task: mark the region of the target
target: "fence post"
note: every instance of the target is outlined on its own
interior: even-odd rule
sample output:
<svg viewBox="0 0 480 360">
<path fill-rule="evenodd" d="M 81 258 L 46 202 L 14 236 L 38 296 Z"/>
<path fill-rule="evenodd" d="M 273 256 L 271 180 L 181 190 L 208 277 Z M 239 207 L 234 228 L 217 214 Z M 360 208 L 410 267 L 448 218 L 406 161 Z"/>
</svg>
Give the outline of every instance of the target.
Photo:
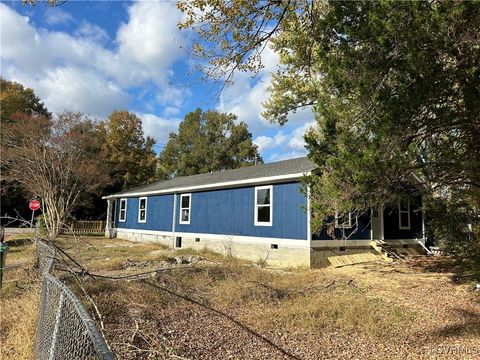
<svg viewBox="0 0 480 360">
<path fill-rule="evenodd" d="M 61 320 L 64 306 L 64 295 L 62 290 L 59 301 L 59 307 L 58 311 L 56 315 L 55 325 L 52 337 L 52 341 L 50 349 L 50 353 L 49 360 L 54 360 L 56 356 L 57 347 L 58 339 L 57 341 L 59 327 L 60 327 Z"/>
</svg>

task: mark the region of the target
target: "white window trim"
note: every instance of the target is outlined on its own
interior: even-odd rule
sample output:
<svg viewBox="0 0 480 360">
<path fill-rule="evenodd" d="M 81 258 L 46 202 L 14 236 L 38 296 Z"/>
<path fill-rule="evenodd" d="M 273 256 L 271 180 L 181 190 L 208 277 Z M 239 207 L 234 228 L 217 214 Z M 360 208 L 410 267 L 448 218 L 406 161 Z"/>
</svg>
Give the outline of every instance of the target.
<svg viewBox="0 0 480 360">
<path fill-rule="evenodd" d="M 348 215 L 348 224 L 342 223 L 344 224 L 339 224 L 338 219 L 339 221 L 339 215 L 337 210 L 335 213 L 335 227 L 341 229 L 347 229 L 352 228 L 353 224 L 352 218 L 352 214 L 349 210 Z"/>
<path fill-rule="evenodd" d="M 267 186 L 261 186 L 255 187 L 254 206 L 254 225 L 257 226 L 272 226 L 273 222 L 273 188 L 272 184 Z M 257 196 L 258 190 L 262 190 L 263 189 L 269 189 L 270 191 L 270 204 L 268 205 L 257 205 Z M 270 221 L 268 222 L 264 222 L 258 221 L 258 207 L 260 206 L 269 206 L 270 210 Z"/>
<path fill-rule="evenodd" d="M 138 219 L 137 217 L 138 223 L 146 223 L 147 219 L 148 200 L 148 198 L 146 197 L 141 197 L 139 198 L 138 207 Z M 140 219 L 140 215 L 141 211 L 140 206 L 142 200 L 145 200 L 145 219 L 143 220 Z"/>
<path fill-rule="evenodd" d="M 401 208 L 401 204 L 399 201 L 398 206 L 399 226 L 399 229 L 402 230 L 410 230 L 411 228 L 410 209 L 410 201 L 408 198 L 407 203 L 407 210 L 402 210 Z M 401 217 L 402 213 L 407 213 L 408 215 L 408 225 L 406 226 L 402 226 Z"/>
<path fill-rule="evenodd" d="M 126 222 L 127 212 L 127 207 L 128 203 L 127 198 L 121 198 L 119 202 L 119 222 Z M 125 204 L 125 209 L 123 211 L 121 206 L 121 205 L 124 200 Z M 121 215 L 122 211 L 126 212 L 125 213 L 125 215 L 123 219 L 122 219 Z"/>
<path fill-rule="evenodd" d="M 190 224 L 191 216 L 191 204 L 192 200 L 191 193 L 186 193 L 188 194 L 180 194 L 179 219 L 179 224 Z M 188 221 L 182 221 L 182 210 L 184 209 L 188 209 L 189 211 Z M 189 207 L 187 208 L 182 207 L 182 198 L 184 197 L 189 197 Z"/>
</svg>

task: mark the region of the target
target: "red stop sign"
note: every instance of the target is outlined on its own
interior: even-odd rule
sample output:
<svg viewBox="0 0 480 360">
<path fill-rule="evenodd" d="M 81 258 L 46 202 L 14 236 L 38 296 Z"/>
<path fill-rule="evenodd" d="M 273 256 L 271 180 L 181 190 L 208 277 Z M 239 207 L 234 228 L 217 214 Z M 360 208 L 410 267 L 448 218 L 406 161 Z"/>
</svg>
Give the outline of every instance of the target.
<svg viewBox="0 0 480 360">
<path fill-rule="evenodd" d="M 32 211 L 36 211 L 36 210 L 40 209 L 41 203 L 40 205 L 40 201 L 36 200 L 31 200 L 29 203 L 29 207 Z"/>
</svg>

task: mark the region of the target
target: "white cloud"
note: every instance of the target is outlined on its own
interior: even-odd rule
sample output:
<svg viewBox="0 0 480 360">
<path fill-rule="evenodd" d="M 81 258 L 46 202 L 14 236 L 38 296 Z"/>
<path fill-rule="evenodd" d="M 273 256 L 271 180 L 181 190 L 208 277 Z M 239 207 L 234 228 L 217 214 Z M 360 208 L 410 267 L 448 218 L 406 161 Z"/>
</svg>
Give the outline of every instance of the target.
<svg viewBox="0 0 480 360">
<path fill-rule="evenodd" d="M 178 108 L 183 104 L 185 99 L 191 96 L 191 91 L 187 88 L 178 88 L 171 85 L 166 85 L 160 89 L 156 97 L 157 102 L 161 105 L 171 105 Z"/>
<path fill-rule="evenodd" d="M 264 67 L 260 70 L 260 73 L 263 74 L 269 75 L 275 72 L 279 67 L 279 55 L 275 52 L 274 52 L 270 46 L 266 46 L 264 50 L 261 55 L 262 63 Z"/>
<path fill-rule="evenodd" d="M 139 2 L 135 3 L 128 9 L 129 17 L 128 22 L 122 25 L 117 32 L 117 41 L 119 44 L 119 55 L 121 58 L 130 59 L 144 68 L 149 77 L 161 83 L 170 73 L 170 67 L 173 62 L 181 57 L 180 49 L 186 42 L 184 34 L 179 32 L 177 25 L 182 16 L 181 12 L 177 9 L 174 3 L 151 1 L 153 2 Z"/>
<path fill-rule="evenodd" d="M 120 26 L 116 40 L 117 48 L 110 50 L 103 45 L 109 38 L 105 30 L 96 25 L 83 21 L 73 35 L 63 32 L 35 28 L 30 22 L 29 18 L 21 15 L 5 4 L 0 3 L 1 21 L 0 27 L 1 39 L 1 62 L 2 76 L 19 82 L 33 89 L 51 111 L 58 112 L 68 109 L 85 112 L 95 116 L 104 116 L 116 108 L 128 106 L 129 99 L 128 90 L 133 87 L 146 86 L 159 93 L 162 105 L 179 107 L 190 93 L 168 85 L 169 77 L 173 74 L 171 68 L 174 61 L 179 58 L 178 44 L 186 44 L 185 35 L 180 35 L 177 24 L 181 14 L 174 3 L 141 2 L 133 4 L 128 8 L 129 20 Z M 48 12 L 51 16 L 51 21 L 68 21 L 68 14 L 61 11 Z"/>
<path fill-rule="evenodd" d="M 295 158 L 302 157 L 306 156 L 307 154 L 306 150 L 291 150 L 293 151 L 283 152 L 277 152 L 270 155 L 268 159 L 268 162 L 273 162 L 278 161 Z"/>
<path fill-rule="evenodd" d="M 297 128 L 292 132 L 290 140 L 288 142 L 288 146 L 290 149 L 297 150 L 302 150 L 302 152 L 305 148 L 305 145 L 304 136 L 307 130 L 311 128 L 315 128 L 316 127 L 316 123 L 315 121 L 311 121 Z"/>
<path fill-rule="evenodd" d="M 29 20 L 28 17 L 21 16 L 4 4 L 0 2 L 0 10 L 1 20 L 0 24 L 1 46 L 1 56 L 2 60 L 17 61 L 22 67 L 35 66 L 39 59 L 33 59 L 31 50 L 37 49 L 40 41 L 40 38 L 35 30 L 28 24 Z"/>
<path fill-rule="evenodd" d="M 261 152 L 272 147 L 274 143 L 274 142 L 273 138 L 266 136 L 258 136 L 258 137 L 254 139 L 253 143 L 258 146 L 258 151 Z"/>
<path fill-rule="evenodd" d="M 62 32 L 39 30 L 35 29 L 29 22 L 29 18 L 22 16 L 4 4 L 0 4 L 2 19 L 1 25 L 2 43 L 1 59 L 2 63 L 2 75 L 34 89 L 37 94 L 51 111 L 60 112 L 66 109 L 84 112 L 96 116 L 103 116 L 118 106 L 126 107 L 128 103 L 128 95 L 117 84 L 109 79 L 109 74 L 104 69 L 115 69 L 111 64 L 115 55 L 88 39 L 79 39 Z"/>
<path fill-rule="evenodd" d="M 45 21 L 50 25 L 63 25 L 68 23 L 74 21 L 74 19 L 70 14 L 58 7 L 46 7 L 45 10 L 46 8 L 44 15 Z"/>
<path fill-rule="evenodd" d="M 127 108 L 129 100 L 129 95 L 112 82 L 108 82 L 95 74 L 90 72 L 84 73 L 82 68 L 69 67 L 67 68 L 60 68 L 47 71 L 44 78 L 40 79 L 37 83 L 38 92 L 46 95 L 43 99 L 49 108 L 53 109 L 57 112 L 68 110 L 83 112 L 95 116 L 106 117 L 112 110 L 116 109 Z"/>
<path fill-rule="evenodd" d="M 102 43 L 107 42 L 110 38 L 107 32 L 99 26 L 91 23 L 85 20 L 83 20 L 79 27 L 75 32 L 76 37 L 84 38 L 89 39 L 95 42 Z"/>
<path fill-rule="evenodd" d="M 264 136 L 264 135 L 256 137 L 253 142 L 258 146 L 259 153 L 260 152 L 264 152 L 262 151 L 268 150 L 281 145 L 284 143 L 287 137 L 283 132 L 284 131 L 279 131 L 274 137 Z"/>
<path fill-rule="evenodd" d="M 274 126 L 261 116 L 263 109 L 262 104 L 268 97 L 268 93 L 267 89 L 270 83 L 272 73 L 277 69 L 279 61 L 277 54 L 272 51 L 269 47 L 266 47 L 262 54 L 262 60 L 264 67 L 253 77 L 254 74 L 248 73 L 236 73 L 234 76 L 234 83 L 224 89 L 220 96 L 220 101 L 217 110 L 224 112 L 231 112 L 237 115 L 240 121 L 245 121 L 248 125 L 250 130 L 255 132 L 263 130 Z"/>
<path fill-rule="evenodd" d="M 279 56 L 268 46 L 262 54 L 262 61 L 264 66 L 254 78 L 249 73 L 237 73 L 234 77 L 234 84 L 226 88 L 221 95 L 220 102 L 217 108 L 219 111 L 236 113 L 239 119 L 246 122 L 253 133 L 257 135 L 254 142 L 259 147 L 259 151 L 263 153 L 267 161 L 274 161 L 301 156 L 305 156 L 306 152 L 303 136 L 306 130 L 314 124 L 313 115 L 310 108 L 299 109 L 297 112 L 289 114 L 287 124 L 282 128 L 277 124 L 273 124 L 262 117 L 263 104 L 269 97 L 268 89 L 273 74 L 279 67 Z M 275 128 L 279 129 L 274 137 L 269 136 Z"/>
<path fill-rule="evenodd" d="M 273 124 L 262 117 L 261 113 L 264 111 L 263 104 L 269 97 L 268 88 L 271 82 L 272 74 L 279 68 L 279 57 L 268 45 L 262 53 L 262 62 L 264 66 L 255 77 L 251 77 L 255 74 L 243 73 L 237 73 L 234 77 L 234 84 L 226 88 L 221 95 L 218 107 L 219 111 L 236 113 L 239 119 L 246 122 L 251 130 L 258 133 L 273 128 L 278 127 L 278 124 Z M 310 108 L 302 109 L 294 113 L 289 114 L 289 124 L 301 124 L 307 121 L 311 121 L 313 117 Z"/>
<path fill-rule="evenodd" d="M 139 113 L 137 114 L 142 120 L 143 126 L 145 134 L 154 138 L 157 142 L 157 144 L 164 144 L 168 141 L 168 137 L 171 132 L 176 132 L 181 121 L 181 119 L 177 118 L 169 118 L 169 119 L 157 116 L 153 114 Z"/>
<path fill-rule="evenodd" d="M 268 98 L 267 89 L 269 83 L 269 79 L 261 78 L 253 85 L 250 84 L 248 75 L 241 74 L 237 76 L 235 84 L 225 89 L 221 95 L 218 110 L 224 112 L 230 112 L 236 114 L 239 120 L 246 122 L 252 131 L 257 131 L 273 126 L 268 121 L 261 116 L 263 110 L 262 106 L 262 102 Z"/>
<path fill-rule="evenodd" d="M 180 110 L 179 108 L 171 106 L 167 106 L 164 110 L 163 114 L 165 115 L 163 116 L 174 116 L 179 114 Z"/>
<path fill-rule="evenodd" d="M 191 94 L 190 89 L 177 87 L 171 84 L 173 74 L 172 65 L 183 56 L 180 46 L 189 46 L 191 33 L 180 32 L 176 26 L 182 16 L 173 2 L 153 2 L 135 2 L 129 5 L 127 20 L 119 28 L 115 37 L 111 40 L 106 31 L 97 25 L 82 21 L 73 34 L 37 28 L 32 25 L 28 17 L 22 16 L 4 3 L 0 3 L 1 65 L 2 76 L 32 88 L 52 112 L 60 112 L 66 109 L 84 112 L 93 116 L 104 117 L 116 108 L 127 108 L 132 99 L 128 92 L 132 89 L 145 89 L 148 96 L 137 95 L 136 101 L 144 104 L 139 115 L 143 121 L 146 134 L 155 137 L 159 143 L 167 142 L 169 133 L 178 129 L 180 109 Z M 259 71 L 256 78 L 252 78 L 252 74 L 240 73 L 235 74 L 235 84 L 224 91 L 216 110 L 235 113 L 240 121 L 245 121 L 255 136 L 255 142 L 265 154 L 266 160 L 271 161 L 305 154 L 302 135 L 313 119 L 310 109 L 305 109 L 289 116 L 289 122 L 282 128 L 263 119 L 261 115 L 263 102 L 268 98 L 267 88 L 271 80 L 271 73 L 278 68 L 278 56 L 270 48 L 266 48 L 262 56 L 265 67 Z M 161 116 L 152 114 L 159 104 L 164 108 Z M 117 47 L 106 47 L 107 42 Z M 57 13 L 57 22 L 63 16 Z"/>
<path fill-rule="evenodd" d="M 278 131 L 275 136 L 271 137 L 267 136 L 258 136 L 253 142 L 259 146 L 259 151 L 263 153 L 265 160 L 269 162 L 276 161 L 298 157 L 306 156 L 307 152 L 304 139 L 305 132 L 312 128 L 316 128 L 316 121 L 310 121 L 296 127 L 290 127 L 291 131 L 287 132 L 283 129 Z"/>
</svg>

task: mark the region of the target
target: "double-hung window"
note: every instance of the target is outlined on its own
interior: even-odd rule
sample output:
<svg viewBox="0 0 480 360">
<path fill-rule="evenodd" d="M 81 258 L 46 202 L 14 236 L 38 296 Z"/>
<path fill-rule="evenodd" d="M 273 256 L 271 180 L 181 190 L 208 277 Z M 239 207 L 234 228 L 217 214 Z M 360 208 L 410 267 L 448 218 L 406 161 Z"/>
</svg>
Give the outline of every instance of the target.
<svg viewBox="0 0 480 360">
<path fill-rule="evenodd" d="M 400 202 L 398 205 L 399 221 L 399 229 L 404 230 L 409 230 L 410 228 L 410 201 L 408 200 L 404 202 Z"/>
<path fill-rule="evenodd" d="M 335 227 L 338 228 L 343 228 L 343 229 L 347 228 L 351 228 L 353 225 L 352 217 L 352 213 L 350 212 L 336 212 L 335 219 Z"/>
<path fill-rule="evenodd" d="M 139 223 L 146 223 L 147 215 L 147 199 L 146 197 L 142 197 L 140 198 L 139 199 L 138 220 Z"/>
<path fill-rule="evenodd" d="M 127 199 L 120 199 L 119 206 L 119 222 L 124 222 L 126 221 L 127 203 Z"/>
<path fill-rule="evenodd" d="M 179 223 L 182 224 L 190 224 L 191 204 L 191 194 L 184 194 L 180 195 L 180 219 Z"/>
<path fill-rule="evenodd" d="M 254 222 L 255 226 L 272 226 L 272 216 L 273 196 L 272 186 L 261 186 L 255 188 L 255 215 Z"/>
</svg>

